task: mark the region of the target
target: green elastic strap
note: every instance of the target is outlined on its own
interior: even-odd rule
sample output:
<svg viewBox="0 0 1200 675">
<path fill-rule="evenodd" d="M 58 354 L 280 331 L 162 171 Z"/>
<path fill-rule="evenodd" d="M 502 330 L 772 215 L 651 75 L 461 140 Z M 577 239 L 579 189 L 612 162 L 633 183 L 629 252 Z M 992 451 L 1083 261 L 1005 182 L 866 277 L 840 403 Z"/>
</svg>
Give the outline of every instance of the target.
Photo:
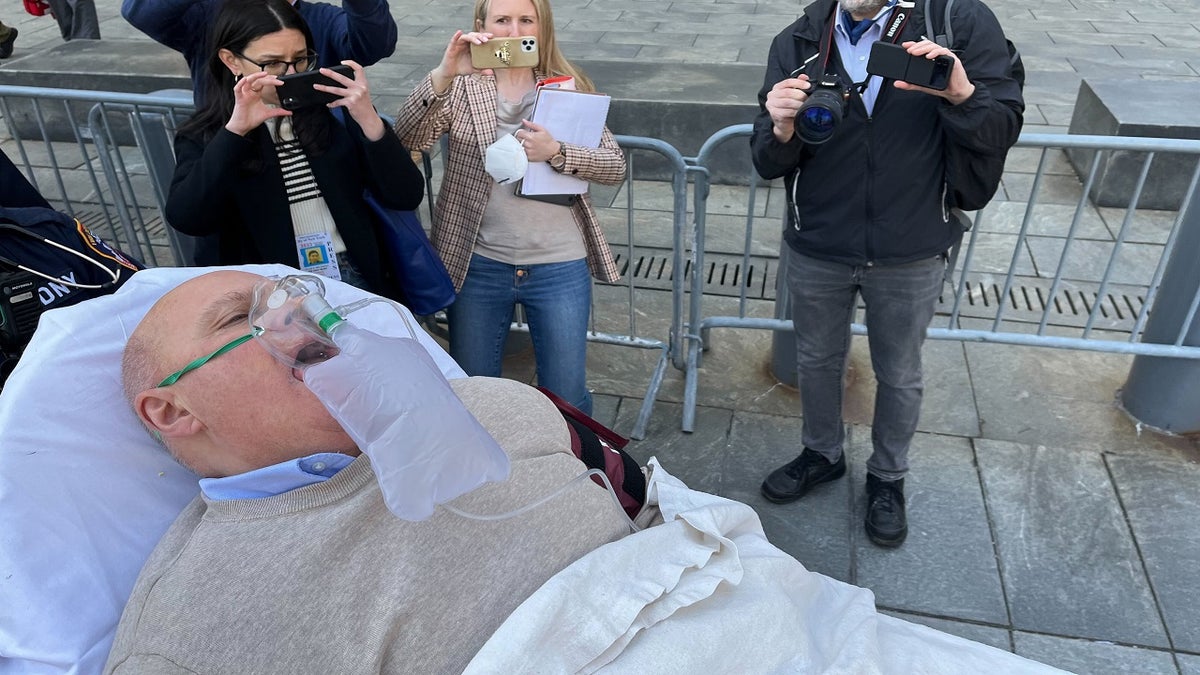
<svg viewBox="0 0 1200 675">
<path fill-rule="evenodd" d="M 189 363 L 180 370 L 166 377 L 163 381 L 159 383 L 158 387 L 163 387 L 172 385 L 178 381 L 183 375 L 197 369 L 211 360 L 245 343 L 263 332 L 262 328 L 255 326 L 251 333 L 242 336 L 230 342 L 207 355 L 198 358 Z"/>
</svg>

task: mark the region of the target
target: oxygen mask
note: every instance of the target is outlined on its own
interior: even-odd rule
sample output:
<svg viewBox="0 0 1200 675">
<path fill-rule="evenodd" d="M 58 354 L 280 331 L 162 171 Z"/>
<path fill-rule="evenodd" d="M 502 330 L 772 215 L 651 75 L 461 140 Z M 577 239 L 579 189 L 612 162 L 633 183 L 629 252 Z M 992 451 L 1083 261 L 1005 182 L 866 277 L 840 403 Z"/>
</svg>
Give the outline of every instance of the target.
<svg viewBox="0 0 1200 675">
<path fill-rule="evenodd" d="M 453 508 L 447 503 L 489 482 L 506 480 L 510 469 L 509 459 L 500 446 L 458 398 L 435 361 L 420 343 L 408 314 L 399 304 L 375 296 L 333 308 L 326 298 L 322 278 L 304 274 L 265 279 L 254 287 L 249 320 L 260 344 L 294 374 L 312 392 L 370 460 L 387 508 L 398 517 L 410 521 L 427 520 L 439 505 L 460 516 L 483 520 L 501 520 L 518 515 L 559 495 L 583 477 L 599 473 L 620 511 L 621 505 L 603 472 L 591 471 L 533 503 L 504 514 L 476 515 Z M 385 337 L 346 320 L 350 314 L 383 305 L 399 314 L 410 335 L 406 337 Z"/>
<path fill-rule="evenodd" d="M 249 321 L 250 325 L 259 330 L 256 340 L 276 359 L 291 369 L 298 378 L 309 367 L 329 360 L 341 351 L 330 334 L 342 324 L 350 314 L 374 305 L 382 305 L 394 310 L 404 323 L 411 338 L 417 335 L 406 313 L 392 301 L 377 297 L 368 298 L 336 307 L 332 306 L 327 299 L 325 286 L 320 276 L 302 274 L 283 277 L 266 278 L 254 286 Z"/>
</svg>

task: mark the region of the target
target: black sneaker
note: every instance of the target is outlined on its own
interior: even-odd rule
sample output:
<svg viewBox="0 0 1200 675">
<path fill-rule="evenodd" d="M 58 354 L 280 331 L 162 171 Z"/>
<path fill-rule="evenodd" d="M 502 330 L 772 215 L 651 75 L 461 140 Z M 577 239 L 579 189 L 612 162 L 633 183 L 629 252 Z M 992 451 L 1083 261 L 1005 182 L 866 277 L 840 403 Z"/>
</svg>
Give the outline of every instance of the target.
<svg viewBox="0 0 1200 675">
<path fill-rule="evenodd" d="M 769 474 L 762 484 L 761 491 L 764 497 L 773 503 L 787 503 L 802 498 L 813 486 L 841 478 L 846 470 L 844 454 L 836 461 L 832 463 L 819 453 L 805 447 L 801 454 L 791 462 Z"/>
<path fill-rule="evenodd" d="M 866 482 L 867 504 L 867 512 L 865 520 L 865 530 L 870 540 L 877 545 L 887 547 L 897 547 L 905 541 L 907 534 L 906 510 L 903 489 L 904 478 L 888 482 L 868 473 Z"/>
<path fill-rule="evenodd" d="M 18 35 L 18 30 L 11 26 L 7 38 L 0 42 L 0 59 L 7 59 L 12 55 L 15 41 Z"/>
</svg>

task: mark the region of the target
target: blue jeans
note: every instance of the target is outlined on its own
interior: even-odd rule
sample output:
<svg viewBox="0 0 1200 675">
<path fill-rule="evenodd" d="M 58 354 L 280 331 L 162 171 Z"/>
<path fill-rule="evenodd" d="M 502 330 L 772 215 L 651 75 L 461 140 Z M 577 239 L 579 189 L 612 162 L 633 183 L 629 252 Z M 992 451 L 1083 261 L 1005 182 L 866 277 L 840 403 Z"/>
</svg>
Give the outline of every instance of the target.
<svg viewBox="0 0 1200 675">
<path fill-rule="evenodd" d="M 592 410 L 592 399 L 586 385 L 586 337 L 591 306 L 591 276 L 585 259 L 559 263 L 514 266 L 473 254 L 465 281 L 455 301 L 447 310 L 450 335 L 450 354 L 468 375 L 500 377 L 504 345 L 517 303 L 523 304 L 534 349 L 538 383 L 589 415 Z"/>
<path fill-rule="evenodd" d="M 865 304 L 871 360 L 877 384 L 872 432 L 873 452 L 867 463 L 868 472 L 886 481 L 902 478 L 908 470 L 907 453 L 918 422 L 923 393 L 921 348 L 943 284 L 945 257 L 935 256 L 902 265 L 882 266 L 854 266 L 813 259 L 788 249 L 787 280 L 797 339 L 797 360 L 803 416 L 802 443 L 834 462 L 842 455 L 844 438 L 842 414 L 844 377 L 848 357 L 856 295 L 861 293 Z"/>
</svg>

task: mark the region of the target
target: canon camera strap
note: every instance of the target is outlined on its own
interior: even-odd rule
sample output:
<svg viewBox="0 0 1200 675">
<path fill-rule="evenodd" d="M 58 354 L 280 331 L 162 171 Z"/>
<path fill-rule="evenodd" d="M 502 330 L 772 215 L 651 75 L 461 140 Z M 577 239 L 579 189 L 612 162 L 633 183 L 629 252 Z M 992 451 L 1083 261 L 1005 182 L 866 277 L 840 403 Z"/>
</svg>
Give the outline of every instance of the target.
<svg viewBox="0 0 1200 675">
<path fill-rule="evenodd" d="M 893 7 L 880 40 L 887 40 L 894 44 L 899 43 L 905 26 L 915 10 L 915 2 L 902 0 L 898 0 Z M 821 69 L 823 75 L 828 73 L 828 63 L 831 55 L 834 50 L 834 33 L 839 18 L 840 2 L 835 2 L 829 24 L 829 29 L 819 46 L 819 53 L 824 54 Z M 865 90 L 867 83 L 872 75 L 868 74 L 867 80 L 852 85 L 860 93 Z"/>
</svg>

